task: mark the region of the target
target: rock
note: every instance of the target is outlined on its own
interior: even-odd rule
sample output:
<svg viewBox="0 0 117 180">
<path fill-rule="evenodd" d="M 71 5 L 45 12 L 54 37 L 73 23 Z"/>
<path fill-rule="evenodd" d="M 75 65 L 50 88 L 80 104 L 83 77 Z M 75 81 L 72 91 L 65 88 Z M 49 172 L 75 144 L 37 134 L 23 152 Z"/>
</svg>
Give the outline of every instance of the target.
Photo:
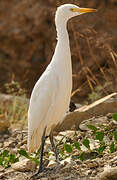
<svg viewBox="0 0 117 180">
<path fill-rule="evenodd" d="M 17 141 L 11 138 L 11 139 L 8 140 L 4 142 L 4 147 L 9 147 L 9 146 L 13 148 L 16 146 L 17 142 Z"/>
<path fill-rule="evenodd" d="M 104 165 L 104 160 L 101 160 L 101 158 L 98 162 L 100 167 L 103 167 Z"/>
<path fill-rule="evenodd" d="M 61 169 L 61 173 L 66 172 L 67 172 L 71 171 L 72 167 L 71 164 L 66 164 L 66 166 L 65 166 Z"/>
<path fill-rule="evenodd" d="M 3 146 L 3 143 L 1 141 L 0 143 L 0 148 L 4 147 Z"/>
<path fill-rule="evenodd" d="M 28 171 L 34 171 L 36 168 L 36 163 L 28 159 L 26 159 L 21 161 L 20 161 L 11 165 L 11 166 L 14 170 L 23 172 Z"/>
<path fill-rule="evenodd" d="M 113 113 L 116 112 L 117 108 L 117 102 L 116 97 L 113 101 L 112 98 L 117 96 L 117 93 L 112 93 L 88 105 L 85 105 L 80 108 L 77 109 L 73 112 L 65 114 L 67 115 L 64 118 L 64 119 L 61 124 L 56 126 L 55 129 L 56 132 L 65 131 L 71 129 L 73 125 L 75 125 L 75 129 L 78 129 L 80 125 L 80 129 L 85 130 L 87 130 L 87 124 L 91 124 L 93 125 L 99 124 L 99 120 L 100 120 L 100 124 L 102 123 L 102 119 L 104 123 L 105 121 L 106 123 L 107 117 L 98 118 L 96 119 L 92 117 L 97 116 L 105 115 L 109 112 Z M 86 123 L 81 125 L 81 122 L 84 122 L 84 119 Z M 92 122 L 93 118 L 94 120 L 94 124 Z M 102 110 L 103 108 L 103 112 Z"/>
<path fill-rule="evenodd" d="M 5 168 L 0 165 L 0 171 L 1 173 L 4 169 Z"/>
<path fill-rule="evenodd" d="M 54 160 L 50 160 L 52 161 L 49 161 L 48 167 L 53 167 L 57 166 L 57 162 L 54 161 Z"/>
<path fill-rule="evenodd" d="M 69 157 L 61 161 L 61 164 L 64 166 L 71 162 L 71 157 Z"/>
<path fill-rule="evenodd" d="M 24 139 L 23 139 L 21 143 L 22 145 L 27 144 L 27 137 Z"/>
<path fill-rule="evenodd" d="M 92 161 L 87 164 L 88 168 L 95 168 L 99 166 L 98 162 L 94 161 Z"/>
<path fill-rule="evenodd" d="M 0 133 L 3 133 L 7 131 L 10 126 L 10 124 L 8 120 L 4 119 L 0 119 Z"/>
<path fill-rule="evenodd" d="M 117 180 L 117 167 L 111 168 L 110 166 L 106 166 L 104 169 L 104 172 L 100 173 L 97 177 L 96 180 Z"/>
<path fill-rule="evenodd" d="M 113 118 L 112 117 L 112 113 L 109 113 L 105 116 L 109 119 Z"/>
<path fill-rule="evenodd" d="M 75 161 L 77 165 L 81 165 L 82 163 L 82 161 L 81 160 L 77 160 Z"/>
<path fill-rule="evenodd" d="M 20 147 L 21 148 L 27 150 L 27 144 L 25 144 Z"/>
<path fill-rule="evenodd" d="M 48 178 L 44 177 L 42 177 L 41 180 L 48 180 Z"/>
</svg>

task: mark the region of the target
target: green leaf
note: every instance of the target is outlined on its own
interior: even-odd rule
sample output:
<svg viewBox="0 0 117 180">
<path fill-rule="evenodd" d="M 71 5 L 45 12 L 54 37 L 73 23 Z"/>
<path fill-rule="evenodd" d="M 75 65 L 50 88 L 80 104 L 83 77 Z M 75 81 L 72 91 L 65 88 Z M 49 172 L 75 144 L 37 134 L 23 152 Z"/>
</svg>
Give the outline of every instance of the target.
<svg viewBox="0 0 117 180">
<path fill-rule="evenodd" d="M 3 158 L 4 157 L 8 156 L 9 152 L 8 150 L 4 150 L 2 153 Z"/>
<path fill-rule="evenodd" d="M 114 138 L 117 142 L 117 131 L 115 131 L 113 132 Z"/>
<path fill-rule="evenodd" d="M 90 144 L 89 146 L 90 142 L 88 139 L 84 139 L 83 141 L 83 145 L 88 148 L 90 148 Z"/>
<path fill-rule="evenodd" d="M 72 146 L 68 144 L 64 144 L 64 146 L 65 150 L 69 153 L 72 153 L 73 149 L 72 151 Z"/>
<path fill-rule="evenodd" d="M 102 141 L 104 137 L 104 132 L 102 131 L 98 131 L 100 132 L 96 132 L 96 139 L 100 141 Z"/>
<path fill-rule="evenodd" d="M 115 145 L 113 141 L 110 146 L 110 151 L 111 153 L 115 152 Z"/>
<path fill-rule="evenodd" d="M 112 117 L 116 122 L 117 120 L 117 113 L 114 113 L 112 116 Z"/>
<path fill-rule="evenodd" d="M 82 162 L 85 158 L 85 152 L 82 152 L 79 157 L 79 158 Z"/>
<path fill-rule="evenodd" d="M 102 146 L 100 146 L 97 150 L 99 154 L 102 154 L 106 146 L 104 145 Z"/>
<path fill-rule="evenodd" d="M 75 142 L 74 145 L 76 149 L 81 150 L 80 145 L 80 143 L 79 142 Z"/>
<path fill-rule="evenodd" d="M 93 131 L 97 131 L 99 129 L 93 125 L 89 125 L 91 124 L 87 125 L 88 128 Z"/>
<path fill-rule="evenodd" d="M 19 158 L 15 156 L 15 155 L 11 153 L 7 150 L 4 150 L 4 151 L 0 153 L 0 165 L 4 167 L 5 168 L 7 168 L 11 166 L 11 164 L 16 162 L 19 161 Z"/>
<path fill-rule="evenodd" d="M 35 158 L 30 159 L 36 163 L 36 165 L 39 165 L 39 160 L 36 158 Z"/>
<path fill-rule="evenodd" d="M 17 152 L 21 155 L 24 156 L 29 159 L 31 159 L 31 158 L 28 154 L 24 149 L 21 149 Z"/>
</svg>

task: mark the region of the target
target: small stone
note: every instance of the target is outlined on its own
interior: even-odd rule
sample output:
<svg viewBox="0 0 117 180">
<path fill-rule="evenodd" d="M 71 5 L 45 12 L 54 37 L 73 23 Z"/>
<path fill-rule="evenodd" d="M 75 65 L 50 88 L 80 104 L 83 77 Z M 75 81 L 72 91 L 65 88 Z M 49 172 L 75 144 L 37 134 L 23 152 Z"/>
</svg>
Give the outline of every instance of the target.
<svg viewBox="0 0 117 180">
<path fill-rule="evenodd" d="M 14 170 L 23 172 L 28 171 L 34 171 L 36 168 L 36 163 L 28 159 L 26 159 L 21 161 L 20 161 L 11 165 L 11 166 Z"/>
<path fill-rule="evenodd" d="M 4 142 L 4 147 L 9 147 L 9 146 L 13 148 L 15 147 L 17 143 L 14 139 L 10 139 L 10 140 Z"/>
<path fill-rule="evenodd" d="M 27 138 L 26 138 L 21 142 L 22 146 L 23 144 L 27 144 Z"/>
<path fill-rule="evenodd" d="M 98 160 L 99 165 L 100 167 L 104 167 L 104 161 L 100 159 L 101 160 Z"/>
<path fill-rule="evenodd" d="M 57 166 L 57 162 L 54 161 L 54 160 L 50 160 L 52 161 L 49 161 L 48 167 L 53 167 Z"/>
<path fill-rule="evenodd" d="M 1 173 L 4 169 L 5 168 L 0 165 L 0 171 Z"/>
<path fill-rule="evenodd" d="M 4 173 L 0 173 L 0 177 L 1 179 L 4 175 Z"/>
<path fill-rule="evenodd" d="M 113 162 L 117 161 L 117 156 L 116 156 L 110 161 Z"/>
<path fill-rule="evenodd" d="M 72 168 L 70 167 L 72 167 L 71 164 L 67 163 L 69 164 L 65 164 L 67 165 L 65 166 L 61 169 L 61 173 L 68 172 L 70 172 Z"/>
<path fill-rule="evenodd" d="M 76 164 L 79 165 L 83 164 L 82 163 L 82 161 L 80 160 L 76 160 Z"/>
<path fill-rule="evenodd" d="M 17 138 L 19 141 L 23 140 L 23 134 L 19 134 L 18 133 Z"/>
<path fill-rule="evenodd" d="M 10 126 L 10 125 L 9 121 L 5 120 L 6 119 L 2 120 L 4 119 L 0 119 L 0 133 L 2 133 L 7 132 L 7 131 Z"/>
<path fill-rule="evenodd" d="M 99 164 L 95 161 L 90 162 L 88 165 L 87 163 L 88 168 L 95 168 L 99 166 Z"/>
<path fill-rule="evenodd" d="M 106 115 L 108 119 L 111 119 L 112 117 L 112 113 L 109 113 Z"/>
<path fill-rule="evenodd" d="M 20 147 L 21 148 L 27 150 L 27 144 L 25 144 Z"/>
<path fill-rule="evenodd" d="M 7 147 L 13 142 L 9 141 L 5 141 L 4 143 L 4 147 Z"/>
<path fill-rule="evenodd" d="M 4 134 L 3 138 L 4 136 L 4 139 L 8 139 L 9 138 L 9 134 Z"/>
<path fill-rule="evenodd" d="M 91 174 L 92 172 L 92 170 L 87 170 L 87 175 Z"/>
<path fill-rule="evenodd" d="M 95 177 L 97 173 L 97 171 L 96 170 L 92 171 L 92 172 L 91 176 Z"/>
<path fill-rule="evenodd" d="M 64 166 L 71 162 L 71 158 L 69 157 L 61 161 L 61 164 Z"/>
<path fill-rule="evenodd" d="M 4 147 L 3 146 L 3 143 L 1 141 L 0 143 L 0 148 Z"/>
</svg>

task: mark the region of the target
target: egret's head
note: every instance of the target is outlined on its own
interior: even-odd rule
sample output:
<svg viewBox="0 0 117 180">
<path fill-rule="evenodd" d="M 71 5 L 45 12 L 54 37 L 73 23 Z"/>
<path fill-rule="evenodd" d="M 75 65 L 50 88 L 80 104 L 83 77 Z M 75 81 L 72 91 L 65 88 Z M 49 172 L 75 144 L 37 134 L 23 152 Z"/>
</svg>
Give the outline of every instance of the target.
<svg viewBox="0 0 117 180">
<path fill-rule="evenodd" d="M 60 5 L 62 6 L 58 7 L 56 14 L 56 18 L 54 19 L 60 22 L 61 21 L 66 21 L 73 17 L 80 15 L 85 13 L 96 12 L 96 9 L 88 8 L 81 8 L 73 4 L 63 4 L 65 5 Z"/>
</svg>

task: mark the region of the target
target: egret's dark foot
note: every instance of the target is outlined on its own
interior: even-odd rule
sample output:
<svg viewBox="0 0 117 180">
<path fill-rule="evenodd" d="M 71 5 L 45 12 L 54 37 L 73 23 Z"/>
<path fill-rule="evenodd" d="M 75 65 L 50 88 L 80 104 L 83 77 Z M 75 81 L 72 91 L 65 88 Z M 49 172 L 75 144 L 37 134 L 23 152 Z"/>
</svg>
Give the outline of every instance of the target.
<svg viewBox="0 0 117 180">
<path fill-rule="evenodd" d="M 40 175 L 40 173 L 44 171 L 44 169 L 39 169 L 29 178 L 32 179 L 33 179 Z"/>
<path fill-rule="evenodd" d="M 61 164 L 57 164 L 57 166 L 53 167 L 48 167 L 44 168 L 43 172 L 45 173 L 49 172 L 47 173 L 52 173 L 52 174 L 56 173 L 60 170 Z"/>
<path fill-rule="evenodd" d="M 61 166 L 60 162 L 56 164 L 58 165 L 54 167 L 46 167 L 38 170 L 29 178 L 31 179 L 40 178 L 44 176 L 45 175 L 43 174 L 48 172 L 48 174 L 54 174 L 60 171 Z"/>
</svg>

